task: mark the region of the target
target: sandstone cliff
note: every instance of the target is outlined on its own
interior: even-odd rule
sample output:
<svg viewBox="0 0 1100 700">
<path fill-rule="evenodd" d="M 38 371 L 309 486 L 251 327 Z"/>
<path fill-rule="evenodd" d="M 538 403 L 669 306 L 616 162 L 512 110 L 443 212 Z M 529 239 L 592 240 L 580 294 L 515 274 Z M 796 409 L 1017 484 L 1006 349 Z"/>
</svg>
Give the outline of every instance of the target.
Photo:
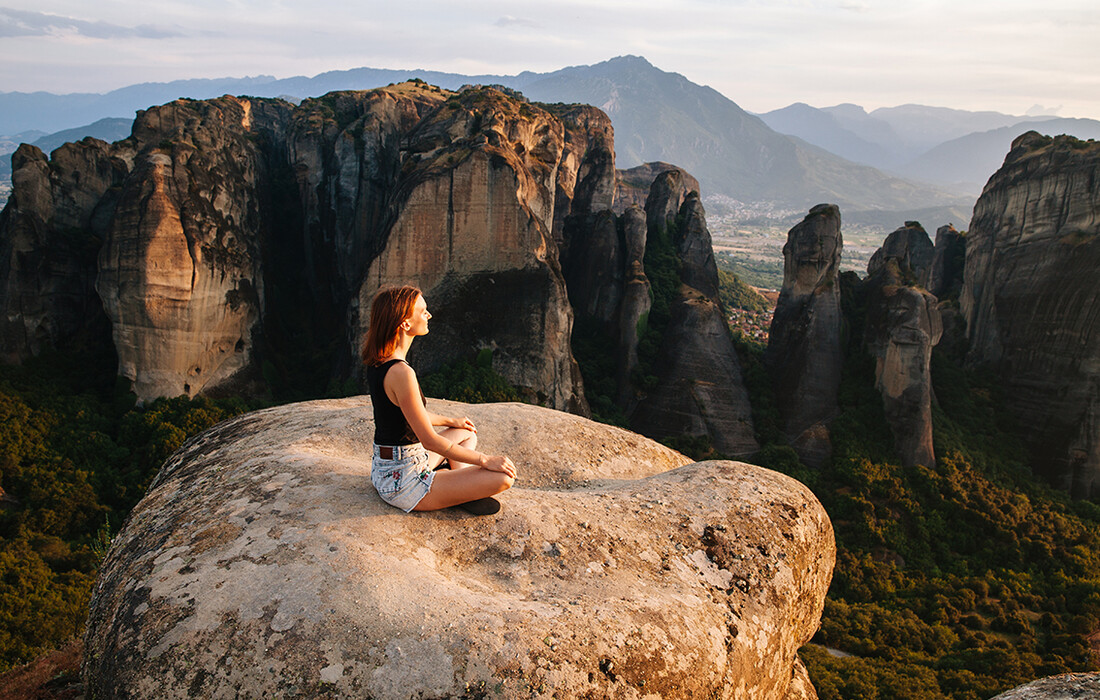
<svg viewBox="0 0 1100 700">
<path fill-rule="evenodd" d="M 842 321 L 838 275 L 843 243 L 839 208 L 834 205 L 821 204 L 812 208 L 803 221 L 791 229 L 784 249 L 784 281 L 773 317 L 765 359 L 773 377 L 776 399 L 784 431 L 802 460 L 807 464 L 820 466 L 831 453 L 827 425 L 836 415 L 842 364 Z"/>
<path fill-rule="evenodd" d="M 280 102 L 268 103 L 270 114 L 255 114 L 252 101 L 225 97 L 207 101 L 182 100 L 138 114 L 130 140 L 136 153 L 132 170 L 124 182 L 99 255 L 96 289 L 111 320 L 120 375 L 130 380 L 139 399 L 199 393 L 206 387 L 225 383 L 250 366 L 253 338 L 263 311 L 263 264 L 260 253 L 261 239 L 269 222 L 259 191 L 264 185 L 263 157 L 253 138 L 253 119 L 286 118 L 290 106 Z"/>
<path fill-rule="evenodd" d="M 975 207 L 967 238 L 967 259 L 961 305 L 967 322 L 971 364 L 987 364 L 999 371 L 1010 397 L 1009 408 L 1017 415 L 1037 467 L 1075 495 L 1096 497 L 1100 492 L 1100 326 L 1096 312 L 1100 307 L 1100 168 L 1100 144 L 1063 137 L 1049 138 L 1030 131 L 1016 140 L 1001 169 L 989 181 Z"/>
<path fill-rule="evenodd" d="M 736 462 L 688 463 L 684 457 L 639 436 L 562 413 L 525 405 L 433 406 L 433 410 L 470 415 L 480 426 L 485 448 L 510 452 L 520 469 L 516 487 L 502 496 L 501 514 L 475 519 L 453 511 L 406 515 L 384 504 L 374 492 L 363 455 L 373 430 L 369 400 L 356 398 L 285 406 L 235 418 L 191 440 L 165 466 L 112 545 L 95 588 L 85 638 L 84 688 L 90 697 L 222 697 L 248 689 L 249 694 L 388 698 L 481 696 L 526 697 L 803 698 L 815 696 L 796 651 L 816 631 L 836 554 L 831 526 L 820 504 L 802 484 L 776 473 Z"/>
<path fill-rule="evenodd" d="M 943 327 L 936 297 L 916 284 L 921 277 L 927 278 L 932 262 L 933 244 L 917 222 L 906 222 L 905 226 L 890 234 L 872 259 L 862 292 L 865 297 L 864 346 L 875 360 L 875 385 L 882 395 L 885 415 L 894 436 L 895 449 L 903 465 L 935 466 L 931 408 L 933 397 L 930 362 L 933 348 L 941 338 Z"/>
</svg>

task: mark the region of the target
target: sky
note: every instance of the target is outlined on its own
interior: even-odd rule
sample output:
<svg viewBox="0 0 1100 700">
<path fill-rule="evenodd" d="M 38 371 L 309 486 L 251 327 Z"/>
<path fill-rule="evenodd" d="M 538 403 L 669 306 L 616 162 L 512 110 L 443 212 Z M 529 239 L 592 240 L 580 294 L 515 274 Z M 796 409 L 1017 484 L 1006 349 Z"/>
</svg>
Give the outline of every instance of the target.
<svg viewBox="0 0 1100 700">
<path fill-rule="evenodd" d="M 1100 1 L 1084 0 L 542 0 L 464 2 L 460 0 L 267 0 L 0 0 L 0 92 L 104 92 L 135 83 L 184 79 L 270 75 L 280 78 L 361 67 L 435 70 L 468 74 L 546 72 L 629 54 L 644 56 L 655 66 L 712 87 L 750 111 L 761 113 L 800 101 L 819 107 L 851 102 L 871 109 L 910 103 L 1017 114 L 1043 114 L 1100 119 Z"/>
</svg>

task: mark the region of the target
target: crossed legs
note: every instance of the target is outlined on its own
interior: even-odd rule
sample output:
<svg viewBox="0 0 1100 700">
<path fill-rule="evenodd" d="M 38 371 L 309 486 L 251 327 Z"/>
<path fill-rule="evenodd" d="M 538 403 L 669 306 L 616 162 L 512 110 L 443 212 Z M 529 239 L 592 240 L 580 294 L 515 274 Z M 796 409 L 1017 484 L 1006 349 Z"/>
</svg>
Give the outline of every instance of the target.
<svg viewBox="0 0 1100 700">
<path fill-rule="evenodd" d="M 414 507 L 415 511 L 427 511 L 440 509 L 495 495 L 511 487 L 514 480 L 506 474 L 486 469 L 479 466 L 448 460 L 450 468 L 436 471 L 429 493 Z M 444 437 L 469 449 L 476 449 L 477 439 L 476 433 L 460 428 L 449 428 L 441 432 Z M 429 451 L 429 465 L 433 470 L 443 462 L 443 456 Z"/>
</svg>

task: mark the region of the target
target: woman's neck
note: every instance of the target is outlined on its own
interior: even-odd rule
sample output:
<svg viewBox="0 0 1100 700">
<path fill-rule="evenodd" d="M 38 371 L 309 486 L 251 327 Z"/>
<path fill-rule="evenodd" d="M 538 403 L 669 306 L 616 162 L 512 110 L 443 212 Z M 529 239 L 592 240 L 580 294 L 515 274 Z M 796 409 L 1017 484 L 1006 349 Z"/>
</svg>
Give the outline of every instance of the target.
<svg viewBox="0 0 1100 700">
<path fill-rule="evenodd" d="M 395 359 L 405 360 L 414 336 L 400 332 L 398 340 L 393 352 L 383 361 L 387 361 Z"/>
</svg>

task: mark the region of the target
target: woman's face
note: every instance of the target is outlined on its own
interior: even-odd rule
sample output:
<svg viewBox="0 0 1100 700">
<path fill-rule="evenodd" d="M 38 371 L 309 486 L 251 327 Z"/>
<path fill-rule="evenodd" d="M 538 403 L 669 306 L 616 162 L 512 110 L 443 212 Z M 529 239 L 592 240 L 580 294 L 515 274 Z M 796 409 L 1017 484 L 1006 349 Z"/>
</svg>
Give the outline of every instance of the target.
<svg viewBox="0 0 1100 700">
<path fill-rule="evenodd" d="M 407 333 L 414 336 L 421 336 L 428 334 L 428 320 L 433 316 L 427 309 L 426 303 L 422 295 L 418 295 L 414 304 L 412 313 L 406 321 L 408 325 Z"/>
</svg>

